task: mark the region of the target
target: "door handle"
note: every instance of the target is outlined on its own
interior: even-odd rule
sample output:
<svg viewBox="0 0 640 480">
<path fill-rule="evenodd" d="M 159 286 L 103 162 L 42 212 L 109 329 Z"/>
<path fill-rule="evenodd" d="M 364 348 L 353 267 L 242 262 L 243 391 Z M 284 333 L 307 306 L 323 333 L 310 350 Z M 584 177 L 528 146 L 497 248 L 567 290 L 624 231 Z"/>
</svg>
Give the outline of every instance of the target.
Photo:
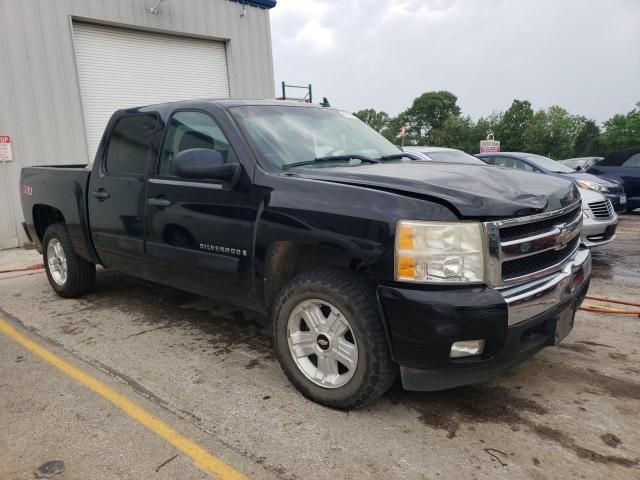
<svg viewBox="0 0 640 480">
<path fill-rule="evenodd" d="M 154 198 L 149 198 L 147 201 L 148 205 L 155 206 L 159 208 L 162 208 L 170 206 L 173 202 L 165 198 L 158 197 Z"/>
<path fill-rule="evenodd" d="M 110 194 L 103 189 L 99 189 L 99 190 L 91 192 L 93 197 L 97 198 L 99 201 L 103 201 L 110 197 Z"/>
</svg>

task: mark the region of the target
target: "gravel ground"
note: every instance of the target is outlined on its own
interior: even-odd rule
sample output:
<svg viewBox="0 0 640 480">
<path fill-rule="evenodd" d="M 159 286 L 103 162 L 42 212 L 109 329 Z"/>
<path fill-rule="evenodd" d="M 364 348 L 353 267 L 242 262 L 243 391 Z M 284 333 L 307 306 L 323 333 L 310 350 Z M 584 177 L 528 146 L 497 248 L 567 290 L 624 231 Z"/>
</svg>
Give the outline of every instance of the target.
<svg viewBox="0 0 640 480">
<path fill-rule="evenodd" d="M 251 478 L 306 479 L 434 479 L 438 478 L 493 479 L 531 478 L 536 479 L 640 479 L 640 317 L 579 312 L 574 330 L 559 347 L 546 349 L 530 361 L 494 381 L 437 393 L 411 393 L 396 386 L 380 401 L 366 409 L 346 413 L 324 408 L 302 398 L 287 382 L 274 357 L 265 319 L 251 312 L 102 269 L 95 293 L 73 301 L 56 297 L 42 272 L 0 274 L 0 316 L 49 350 L 121 392 L 176 429 Z M 150 478 L 206 478 L 187 457 L 101 398 L 0 333 L 0 479 L 33 478 L 33 470 L 48 460 L 63 460 L 67 468 L 55 479 Z M 594 251 L 594 272 L 590 294 L 640 302 L 640 214 L 622 215 L 616 242 Z M 34 250 L 0 251 L 0 269 L 34 264 L 41 260 Z"/>
</svg>

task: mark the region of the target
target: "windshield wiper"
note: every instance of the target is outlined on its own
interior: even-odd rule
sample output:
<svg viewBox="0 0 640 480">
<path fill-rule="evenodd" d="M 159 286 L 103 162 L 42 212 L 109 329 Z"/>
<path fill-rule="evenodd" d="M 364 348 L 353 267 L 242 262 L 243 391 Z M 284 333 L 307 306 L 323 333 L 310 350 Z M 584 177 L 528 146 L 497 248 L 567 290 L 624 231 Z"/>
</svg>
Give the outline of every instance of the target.
<svg viewBox="0 0 640 480">
<path fill-rule="evenodd" d="M 312 165 L 312 164 L 325 162 L 338 161 L 348 161 L 353 159 L 358 160 L 362 162 L 375 163 L 379 163 L 379 160 L 362 155 L 358 154 L 348 154 L 346 155 L 328 156 L 322 157 L 318 157 L 312 160 L 291 163 L 282 166 L 283 169 L 287 169 L 300 166 Z"/>
<path fill-rule="evenodd" d="M 402 152 L 400 153 L 385 155 L 383 155 L 379 158 L 382 160 L 393 160 L 397 159 L 408 158 L 412 160 L 423 160 L 425 159 L 416 154 L 409 152 Z"/>
</svg>

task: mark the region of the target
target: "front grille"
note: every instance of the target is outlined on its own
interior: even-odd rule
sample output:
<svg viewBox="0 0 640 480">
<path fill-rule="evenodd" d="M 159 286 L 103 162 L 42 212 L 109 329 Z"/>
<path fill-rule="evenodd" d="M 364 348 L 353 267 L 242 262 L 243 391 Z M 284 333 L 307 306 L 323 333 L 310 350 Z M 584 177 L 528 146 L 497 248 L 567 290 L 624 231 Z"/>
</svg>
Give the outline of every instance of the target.
<svg viewBox="0 0 640 480">
<path fill-rule="evenodd" d="M 593 215 L 595 219 L 600 220 L 607 220 L 612 218 L 614 211 L 613 207 L 611 203 L 607 198 L 603 201 L 588 203 L 589 208 Z"/>
<path fill-rule="evenodd" d="M 563 248 L 559 250 L 550 250 L 529 256 L 513 260 L 503 262 L 502 267 L 502 276 L 505 281 L 544 270 L 560 263 L 574 251 L 580 241 L 579 235 L 573 239 Z"/>
<path fill-rule="evenodd" d="M 572 205 L 556 211 L 525 217 L 488 222 L 484 224 L 488 257 L 487 262 L 487 284 L 498 288 L 509 285 L 519 284 L 548 275 L 562 269 L 579 247 L 583 215 L 581 202 L 577 201 Z"/>
<path fill-rule="evenodd" d="M 504 227 L 500 229 L 500 239 L 503 241 L 507 241 L 530 236 L 552 229 L 556 225 L 569 222 L 581 214 L 580 206 L 560 216 L 542 220 L 535 222 L 512 226 Z"/>
</svg>

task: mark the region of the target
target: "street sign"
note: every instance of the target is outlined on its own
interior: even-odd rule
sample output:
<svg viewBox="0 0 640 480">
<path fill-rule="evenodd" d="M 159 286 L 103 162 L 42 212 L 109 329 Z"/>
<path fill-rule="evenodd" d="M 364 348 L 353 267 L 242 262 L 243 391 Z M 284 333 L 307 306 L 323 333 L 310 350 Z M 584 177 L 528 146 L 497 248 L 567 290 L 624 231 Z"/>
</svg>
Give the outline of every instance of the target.
<svg viewBox="0 0 640 480">
<path fill-rule="evenodd" d="M 0 162 L 5 162 L 12 161 L 13 159 L 11 145 L 11 137 L 7 136 L 0 136 Z"/>
<path fill-rule="evenodd" d="M 480 153 L 491 153 L 500 152 L 500 141 L 492 140 L 481 140 L 480 143 Z"/>
</svg>

